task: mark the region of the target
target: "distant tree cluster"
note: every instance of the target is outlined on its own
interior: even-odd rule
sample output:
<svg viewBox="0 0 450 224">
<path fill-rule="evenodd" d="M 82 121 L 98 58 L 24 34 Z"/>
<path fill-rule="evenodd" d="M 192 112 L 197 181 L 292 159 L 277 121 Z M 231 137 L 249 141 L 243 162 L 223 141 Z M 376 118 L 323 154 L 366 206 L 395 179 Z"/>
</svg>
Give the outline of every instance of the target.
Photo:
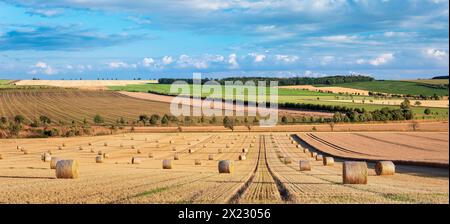
<svg viewBox="0 0 450 224">
<path fill-rule="evenodd" d="M 316 77 L 295 77 L 287 78 L 265 77 L 232 77 L 214 80 L 222 84 L 223 84 L 227 81 L 241 81 L 245 83 L 247 81 L 265 81 L 268 83 L 271 81 L 278 81 L 278 85 L 282 86 L 291 85 L 315 85 L 319 84 L 324 85 L 331 85 L 344 83 L 359 82 L 365 82 L 374 81 L 374 78 L 367 76 L 358 75 L 354 75 L 348 76 L 338 75 L 338 76 Z M 171 84 L 176 81 L 184 81 L 190 84 L 194 83 L 192 79 L 178 79 L 162 78 L 157 81 L 161 84 Z M 201 80 L 202 85 L 203 84 L 214 79 L 210 79 L 206 78 Z"/>
</svg>

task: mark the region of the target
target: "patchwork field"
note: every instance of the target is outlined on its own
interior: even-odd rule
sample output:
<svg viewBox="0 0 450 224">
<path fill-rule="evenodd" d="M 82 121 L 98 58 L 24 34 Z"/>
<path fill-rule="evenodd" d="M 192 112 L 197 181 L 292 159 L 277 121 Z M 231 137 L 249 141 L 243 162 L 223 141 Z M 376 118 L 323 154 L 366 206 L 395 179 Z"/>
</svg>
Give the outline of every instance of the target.
<svg viewBox="0 0 450 224">
<path fill-rule="evenodd" d="M 334 166 L 324 166 L 321 161 L 317 161 L 292 143 L 288 134 L 255 133 L 227 134 L 204 133 L 174 134 L 133 134 L 91 137 L 47 139 L 18 139 L 0 140 L 2 158 L 0 162 L 0 203 L 448 203 L 448 170 L 432 168 L 422 168 L 408 169 L 399 165 L 394 176 L 376 176 L 374 170 L 369 166 L 368 185 L 352 185 L 342 184 L 342 161 L 335 161 Z M 80 177 L 76 179 L 55 179 L 55 170 L 50 169 L 50 163 L 41 161 L 41 154 L 51 150 L 51 157 L 78 160 Z M 235 168 L 232 174 L 218 174 L 218 160 L 234 160 Z M 311 161 L 312 171 L 299 171 L 299 160 Z M 172 169 L 162 169 L 162 159 L 172 159 Z M 102 163 L 96 163 L 97 155 L 106 153 Z M 140 164 L 131 164 L 133 157 L 142 159 Z M 241 154 L 246 154 L 246 160 L 238 160 Z M 437 139 L 446 141 L 440 134 Z M 421 139 L 404 134 L 408 138 Z M 291 163 L 284 162 L 289 158 Z"/>
<path fill-rule="evenodd" d="M 326 92 L 330 92 L 340 94 L 350 94 L 368 96 L 370 92 L 363 90 L 350 88 L 338 87 L 317 87 L 310 85 L 298 85 L 294 86 L 281 86 L 278 88 L 285 89 L 290 89 L 305 90 L 321 92 L 320 91 Z"/>
</svg>

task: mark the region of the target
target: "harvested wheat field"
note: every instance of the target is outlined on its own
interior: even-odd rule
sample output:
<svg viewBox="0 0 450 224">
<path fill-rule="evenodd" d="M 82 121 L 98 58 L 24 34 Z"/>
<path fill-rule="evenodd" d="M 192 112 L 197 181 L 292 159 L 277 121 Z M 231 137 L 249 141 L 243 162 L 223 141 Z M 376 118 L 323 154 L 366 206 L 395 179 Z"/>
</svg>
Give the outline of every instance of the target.
<svg viewBox="0 0 450 224">
<path fill-rule="evenodd" d="M 78 89 L 58 89 L 17 89 L 5 90 L 0 92 L 0 115 L 9 117 L 11 118 L 19 114 L 23 115 L 29 121 L 37 119 L 42 115 L 49 117 L 54 123 L 61 121 L 67 122 L 71 121 L 82 122 L 85 118 L 89 123 L 100 110 L 102 115 L 107 123 L 114 123 L 121 117 L 127 120 L 134 120 L 143 112 L 159 114 L 169 113 L 169 104 L 167 103 L 142 100 L 130 97 L 111 91 L 78 90 Z"/>
<path fill-rule="evenodd" d="M 359 159 L 382 160 L 394 160 L 399 163 L 408 164 L 425 164 L 437 166 L 448 167 L 449 161 L 449 139 L 448 132 L 381 132 L 335 133 L 327 132 L 329 133 L 302 133 L 298 135 L 303 142 L 323 152 L 337 156 Z"/>
<path fill-rule="evenodd" d="M 366 185 L 352 185 L 342 184 L 342 161 L 336 160 L 333 165 L 324 166 L 322 162 L 312 158 L 286 134 L 248 133 L 173 133 L 159 134 L 137 133 L 106 136 L 46 139 L 14 139 L 0 140 L 0 203 L 448 203 L 448 170 L 433 168 L 416 169 L 412 172 L 406 172 L 400 167 L 394 175 L 384 176 L 376 176 L 374 168 L 370 165 Z M 74 179 L 56 179 L 56 170 L 49 168 L 48 155 L 66 161 L 76 161 L 76 163 L 57 163 L 56 167 L 69 164 L 69 174 L 79 175 Z M 226 168 L 230 173 L 219 173 L 218 165 L 221 160 L 227 160 L 235 166 Z M 299 161 L 309 161 L 312 171 L 300 171 Z M 446 141 L 442 134 L 435 139 Z M 163 168 L 163 159 L 170 165 Z M 102 155 L 101 162 L 97 162 Z"/>
</svg>

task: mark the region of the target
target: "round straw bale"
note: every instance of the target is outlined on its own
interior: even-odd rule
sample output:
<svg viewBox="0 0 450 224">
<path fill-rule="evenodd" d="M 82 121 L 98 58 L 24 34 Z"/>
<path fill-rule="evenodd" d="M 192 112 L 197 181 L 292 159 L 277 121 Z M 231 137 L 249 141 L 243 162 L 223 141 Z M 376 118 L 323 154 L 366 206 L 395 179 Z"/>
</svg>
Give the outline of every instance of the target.
<svg viewBox="0 0 450 224">
<path fill-rule="evenodd" d="M 375 166 L 375 170 L 377 175 L 394 175 L 395 173 L 395 166 L 393 162 L 391 161 L 378 161 Z"/>
<path fill-rule="evenodd" d="M 326 166 L 333 166 L 334 164 L 334 158 L 332 157 L 324 157 L 323 161 L 323 165 Z"/>
<path fill-rule="evenodd" d="M 318 155 L 317 154 L 316 152 L 310 152 L 312 158 L 314 158 Z"/>
<path fill-rule="evenodd" d="M 211 153 L 208 157 L 209 160 L 214 160 L 214 157 Z"/>
<path fill-rule="evenodd" d="M 173 168 L 172 161 L 173 160 L 165 159 L 162 163 L 163 169 L 171 169 Z"/>
<path fill-rule="evenodd" d="M 195 165 L 201 165 L 201 160 L 196 159 L 195 161 Z"/>
<path fill-rule="evenodd" d="M 62 150 L 62 147 L 60 146 L 58 146 L 58 150 Z"/>
<path fill-rule="evenodd" d="M 56 167 L 56 176 L 57 178 L 70 179 L 75 179 L 79 177 L 79 166 L 77 161 L 75 160 L 61 160 L 57 162 Z"/>
<path fill-rule="evenodd" d="M 43 153 L 41 156 L 41 160 L 44 162 L 50 162 L 52 158 L 50 154 L 48 153 Z"/>
<path fill-rule="evenodd" d="M 130 140 L 134 140 L 134 137 L 131 137 Z"/>
<path fill-rule="evenodd" d="M 301 145 L 297 145 L 296 147 L 300 149 L 302 148 Z"/>
<path fill-rule="evenodd" d="M 110 157 L 108 153 L 103 153 L 103 158 L 109 158 Z"/>
<path fill-rule="evenodd" d="M 3 157 L 1 153 L 0 156 L 0 160 L 4 158 Z"/>
<path fill-rule="evenodd" d="M 99 155 L 103 155 L 103 152 L 102 151 L 98 151 L 97 155 L 98 154 Z"/>
<path fill-rule="evenodd" d="M 192 149 L 188 149 L 189 154 L 190 153 L 193 153 L 195 151 Z"/>
<path fill-rule="evenodd" d="M 174 147 L 173 146 L 172 151 L 177 151 L 176 147 Z"/>
<path fill-rule="evenodd" d="M 22 150 L 23 154 L 25 154 L 25 155 L 30 153 L 27 151 L 29 150 Z"/>
<path fill-rule="evenodd" d="M 219 173 L 233 173 L 234 171 L 234 161 L 228 160 L 221 160 L 220 162 L 219 160 L 218 167 Z"/>
<path fill-rule="evenodd" d="M 250 144 L 250 147 L 254 147 L 254 144 Z"/>
<path fill-rule="evenodd" d="M 56 169 L 57 163 L 59 161 L 63 160 L 63 159 L 56 157 L 52 157 L 50 163 L 50 168 L 52 169 Z"/>
<path fill-rule="evenodd" d="M 311 166 L 309 161 L 307 160 L 301 160 L 300 162 L 299 160 L 299 165 L 300 171 L 311 171 Z"/>
<path fill-rule="evenodd" d="M 310 152 L 307 148 L 303 148 L 303 152 L 306 153 L 310 153 Z"/>
<path fill-rule="evenodd" d="M 123 148 L 123 144 L 121 142 L 120 147 Z"/>
<path fill-rule="evenodd" d="M 226 148 L 230 148 L 230 145 L 228 144 L 226 144 Z"/>
<path fill-rule="evenodd" d="M 92 146 L 92 143 L 90 142 L 87 144 L 90 146 Z"/>
<path fill-rule="evenodd" d="M 247 153 L 248 151 L 248 149 L 247 148 L 243 148 L 242 151 L 243 153 Z"/>
<path fill-rule="evenodd" d="M 292 163 L 292 159 L 289 157 L 285 157 L 284 159 L 284 163 L 287 164 L 291 164 Z"/>
<path fill-rule="evenodd" d="M 153 153 L 149 153 L 148 156 L 148 158 L 153 158 L 153 156 L 154 158 Z"/>
<path fill-rule="evenodd" d="M 204 143 L 203 148 L 207 148 L 207 144 L 205 144 Z"/>
<path fill-rule="evenodd" d="M 66 147 L 66 144 L 64 143 L 61 144 L 63 145 L 61 146 Z"/>
<path fill-rule="evenodd" d="M 317 161 L 323 161 L 323 156 L 319 154 L 318 155 L 317 154 L 315 158 L 316 160 Z"/>
<path fill-rule="evenodd" d="M 174 140 L 170 140 L 170 144 L 174 144 L 176 142 Z"/>
<path fill-rule="evenodd" d="M 192 145 L 192 143 L 190 142 L 186 143 L 189 145 Z"/>
<path fill-rule="evenodd" d="M 246 154 L 242 154 L 240 155 L 239 156 L 239 160 L 244 161 L 242 160 L 246 160 Z"/>
<path fill-rule="evenodd" d="M 131 163 L 134 164 L 141 164 L 142 161 L 141 160 L 139 157 L 133 157 Z"/>
<path fill-rule="evenodd" d="M 348 161 L 343 163 L 343 183 L 346 184 L 367 184 L 367 175 L 368 177 L 367 163 L 365 162 L 360 162 Z"/>
<path fill-rule="evenodd" d="M 154 142 L 158 143 L 161 141 L 157 140 Z"/>
<path fill-rule="evenodd" d="M 179 160 L 179 155 L 177 154 L 174 155 L 174 160 Z"/>
<path fill-rule="evenodd" d="M 133 145 L 132 144 L 131 149 L 135 149 L 135 146 Z"/>
<path fill-rule="evenodd" d="M 80 147 L 78 148 L 80 151 L 84 149 L 83 148 L 82 146 L 78 146 Z"/>
<path fill-rule="evenodd" d="M 222 149 L 218 149 L 218 153 L 220 154 L 224 152 L 223 151 Z"/>
<path fill-rule="evenodd" d="M 103 163 L 103 161 L 104 157 L 100 155 L 96 156 L 95 160 L 96 158 L 96 163 Z"/>
<path fill-rule="evenodd" d="M 141 154 L 141 150 L 139 148 L 137 151 L 137 154 Z"/>
<path fill-rule="evenodd" d="M 95 153 L 95 150 L 93 149 L 92 148 L 90 152 L 92 153 Z"/>
<path fill-rule="evenodd" d="M 51 155 L 52 155 L 52 151 L 50 150 L 48 150 L 47 153 Z"/>
<path fill-rule="evenodd" d="M 296 144 L 296 143 L 293 139 L 291 142 L 292 144 Z"/>
<path fill-rule="evenodd" d="M 280 153 L 278 153 L 277 156 L 279 159 L 283 159 L 284 157 L 285 156 Z"/>
<path fill-rule="evenodd" d="M 108 143 L 105 142 L 104 145 L 105 147 L 108 146 Z"/>
</svg>

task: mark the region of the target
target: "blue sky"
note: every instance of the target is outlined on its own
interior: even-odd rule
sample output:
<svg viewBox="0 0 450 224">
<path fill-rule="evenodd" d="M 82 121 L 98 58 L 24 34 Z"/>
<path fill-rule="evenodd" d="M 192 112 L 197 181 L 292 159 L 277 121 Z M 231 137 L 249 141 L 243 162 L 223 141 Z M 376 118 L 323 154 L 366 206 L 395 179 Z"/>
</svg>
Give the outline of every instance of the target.
<svg viewBox="0 0 450 224">
<path fill-rule="evenodd" d="M 380 79 L 395 79 L 424 78 L 436 75 L 449 75 L 449 0 L 227 0 L 146 0 L 136 1 L 114 0 L 0 0 L 0 79 L 28 79 L 34 77 L 43 79 L 80 78 L 86 79 L 109 78 L 128 79 L 132 78 L 191 77 L 192 72 L 200 72 L 209 77 L 238 76 L 319 76 L 341 74 L 368 74 Z"/>
</svg>

